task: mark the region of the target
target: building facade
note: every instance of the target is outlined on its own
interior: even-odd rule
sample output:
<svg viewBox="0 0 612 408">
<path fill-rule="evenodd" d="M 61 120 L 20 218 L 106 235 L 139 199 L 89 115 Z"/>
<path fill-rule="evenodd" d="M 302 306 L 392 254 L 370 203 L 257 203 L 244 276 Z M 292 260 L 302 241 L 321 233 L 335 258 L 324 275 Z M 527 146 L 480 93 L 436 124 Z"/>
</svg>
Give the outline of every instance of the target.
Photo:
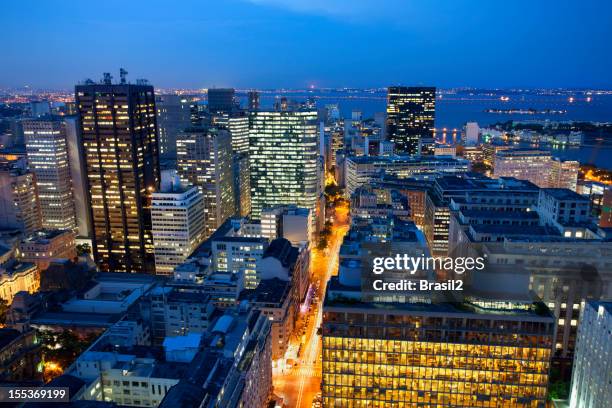
<svg viewBox="0 0 612 408">
<path fill-rule="evenodd" d="M 495 177 L 513 177 L 518 179 L 530 181 L 539 187 L 544 188 L 548 187 L 550 182 L 551 156 L 550 152 L 540 150 L 526 149 L 510 149 L 506 150 L 501 150 L 496 152 L 493 165 Z"/>
<path fill-rule="evenodd" d="M 612 369 L 612 333 L 612 302 L 587 302 L 583 311 L 579 327 L 572 375 L 570 404 L 571 408 L 606 408 L 612 400 L 612 388 L 610 384 L 610 380 Z"/>
<path fill-rule="evenodd" d="M 0 228 L 17 229 L 21 230 L 26 234 L 30 234 L 42 228 L 42 220 L 38 196 L 36 191 L 35 178 L 34 174 L 21 167 L 14 162 L 0 162 Z"/>
<path fill-rule="evenodd" d="M 566 188 L 575 192 L 577 189 L 577 183 L 580 165 L 579 161 L 570 161 L 572 160 L 563 161 L 557 158 L 552 158 L 551 163 L 549 187 L 554 188 Z"/>
<path fill-rule="evenodd" d="M 204 239 L 205 225 L 203 195 L 197 187 L 184 188 L 179 185 L 170 189 L 152 194 L 151 216 L 152 220 L 152 229 L 155 252 L 155 264 L 156 274 L 171 275 L 175 267 L 182 263 Z"/>
<path fill-rule="evenodd" d="M 191 126 L 192 117 L 191 98 L 182 95 L 166 94 L 158 97 L 156 103 L 159 132 L 159 150 L 161 158 L 176 159 L 176 141 L 179 134 L 185 129 Z"/>
<path fill-rule="evenodd" d="M 264 207 L 282 204 L 294 204 L 312 211 L 316 210 L 319 193 L 318 169 L 319 157 L 317 130 L 317 112 L 308 110 L 289 110 L 287 111 L 259 111 L 251 113 L 250 148 L 250 169 L 252 216 L 258 220 Z"/>
<path fill-rule="evenodd" d="M 26 262 L 30 262 L 35 263 L 40 271 L 44 271 L 54 259 L 67 259 L 71 260 L 77 257 L 75 238 L 75 233 L 71 230 L 42 230 L 28 236 L 19 243 L 19 258 Z"/>
<path fill-rule="evenodd" d="M 421 154 L 421 147 L 423 139 L 429 139 L 433 137 L 435 113 L 435 97 L 436 91 L 434 87 L 410 87 L 394 86 L 388 88 L 387 99 L 387 119 L 386 123 L 387 139 L 394 143 L 396 153 L 400 154 L 417 155 Z"/>
<path fill-rule="evenodd" d="M 494 306 L 465 304 L 459 310 L 448 304 L 432 304 L 426 305 L 361 303 L 357 300 L 333 297 L 325 302 L 322 331 L 323 335 L 323 372 L 322 387 L 323 405 L 333 407 L 368 407 L 372 406 L 421 407 L 451 406 L 456 407 L 525 407 L 540 408 L 545 407 L 555 319 L 549 314 L 540 316 L 532 311 L 525 314 L 524 308 L 499 310 Z M 344 297 L 348 294 L 345 288 L 339 288 Z"/>
<path fill-rule="evenodd" d="M 182 133 L 177 141 L 177 170 L 182 183 L 198 187 L 203 194 L 205 217 L 205 238 L 209 237 L 212 233 L 224 223 L 226 219 L 234 214 L 235 208 L 235 203 L 231 137 L 230 133 L 224 129 L 199 127 L 187 129 Z"/>
<path fill-rule="evenodd" d="M 115 84 L 108 77 L 100 84 L 88 83 L 76 86 L 76 98 L 79 114 L 79 127 L 86 166 L 89 204 L 93 233 L 93 253 L 95 261 L 103 271 L 154 273 L 154 259 L 150 209 L 151 193 L 159 188 L 160 174 L 154 89 L 151 85 Z"/>
<path fill-rule="evenodd" d="M 66 134 L 66 130 L 63 121 L 51 119 L 39 119 L 22 121 L 29 168 L 36 175 L 36 183 L 42 218 L 42 228 L 49 229 L 72 230 L 76 229 L 76 220 Z"/>
<path fill-rule="evenodd" d="M 40 275 L 36 265 L 28 262 L 18 262 L 14 260 L 10 261 L 0 265 L 0 297 L 6 301 L 10 306 L 15 295 L 19 292 L 23 291 L 33 293 L 38 291 L 40 284 Z"/>
</svg>

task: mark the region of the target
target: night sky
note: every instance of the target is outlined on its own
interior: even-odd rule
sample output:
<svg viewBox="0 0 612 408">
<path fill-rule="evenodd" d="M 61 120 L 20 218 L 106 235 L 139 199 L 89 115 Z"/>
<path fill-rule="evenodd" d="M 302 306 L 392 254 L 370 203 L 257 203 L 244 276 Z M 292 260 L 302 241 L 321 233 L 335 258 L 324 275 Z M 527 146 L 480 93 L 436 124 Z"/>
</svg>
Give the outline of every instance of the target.
<svg viewBox="0 0 612 408">
<path fill-rule="evenodd" d="M 61 1 L 7 0 L 0 3 L 0 25 L 2 32 L 0 51 L 0 87 L 30 86 L 67 89 L 88 77 L 98 81 L 103 71 L 111 71 L 117 78 L 119 67 L 126 67 L 131 80 L 146 78 L 159 87 L 201 87 L 222 86 L 267 88 L 290 87 L 379 87 L 391 84 L 490 87 L 589 87 L 612 88 L 612 1 L 521 0 L 517 1 L 405 0 L 347 0 L 155 1 Z"/>
</svg>

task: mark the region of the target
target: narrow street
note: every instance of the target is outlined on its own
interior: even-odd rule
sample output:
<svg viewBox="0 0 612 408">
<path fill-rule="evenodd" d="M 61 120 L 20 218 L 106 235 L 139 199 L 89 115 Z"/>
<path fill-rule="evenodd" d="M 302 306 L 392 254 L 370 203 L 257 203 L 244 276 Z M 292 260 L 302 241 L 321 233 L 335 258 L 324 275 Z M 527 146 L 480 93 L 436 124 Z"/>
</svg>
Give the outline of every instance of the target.
<svg viewBox="0 0 612 408">
<path fill-rule="evenodd" d="M 321 373 L 321 339 L 317 333 L 322 321 L 322 309 L 327 283 L 330 277 L 337 274 L 339 253 L 343 238 L 349 229 L 348 204 L 344 203 L 336 207 L 334 221 L 328 241 L 328 248 L 323 251 L 313 248 L 311 259 L 312 283 L 320 289 L 316 293 L 319 299 L 302 318 L 307 322 L 305 335 L 295 339 L 295 344 L 290 344 L 290 350 L 295 350 L 301 347 L 296 366 L 286 368 L 283 372 L 276 372 L 273 380 L 275 394 L 283 398 L 285 406 L 293 408 L 310 408 L 316 396 L 320 391 Z"/>
</svg>

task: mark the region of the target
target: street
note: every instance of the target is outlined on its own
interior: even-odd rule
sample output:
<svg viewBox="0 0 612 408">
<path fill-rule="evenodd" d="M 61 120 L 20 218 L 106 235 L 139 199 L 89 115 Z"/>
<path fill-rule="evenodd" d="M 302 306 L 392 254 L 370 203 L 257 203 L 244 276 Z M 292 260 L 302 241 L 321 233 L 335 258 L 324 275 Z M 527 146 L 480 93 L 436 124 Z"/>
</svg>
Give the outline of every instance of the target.
<svg viewBox="0 0 612 408">
<path fill-rule="evenodd" d="M 322 309 L 327 283 L 330 277 L 337 273 L 339 253 L 343 238 L 348 230 L 348 204 L 344 203 L 336 207 L 334 221 L 331 231 L 328 248 L 323 251 L 313 248 L 311 260 L 312 283 L 320 288 L 316 294 L 319 300 L 313 305 L 303 318 L 307 323 L 304 337 L 297 335 L 288 349 L 297 350 L 302 340 L 301 349 L 295 366 L 287 368 L 282 372 L 275 372 L 273 379 L 274 393 L 282 398 L 285 406 L 293 408 L 310 408 L 316 396 L 320 391 L 321 375 L 321 344 L 320 337 L 317 333 L 322 321 Z"/>
</svg>

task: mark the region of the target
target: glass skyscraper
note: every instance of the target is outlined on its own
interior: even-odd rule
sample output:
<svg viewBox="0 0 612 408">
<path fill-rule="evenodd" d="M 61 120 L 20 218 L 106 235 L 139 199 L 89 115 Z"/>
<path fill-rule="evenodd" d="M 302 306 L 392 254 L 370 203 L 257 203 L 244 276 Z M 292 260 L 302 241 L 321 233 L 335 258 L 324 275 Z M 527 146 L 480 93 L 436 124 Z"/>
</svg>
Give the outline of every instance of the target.
<svg viewBox="0 0 612 408">
<path fill-rule="evenodd" d="M 318 162 L 317 129 L 317 112 L 309 110 L 287 110 L 283 111 L 261 111 L 251 112 L 251 126 L 249 138 L 249 152 L 252 216 L 256 219 L 260 217 L 263 208 L 282 204 L 292 204 L 315 211 L 318 197 L 318 185 L 317 170 Z"/>
</svg>

